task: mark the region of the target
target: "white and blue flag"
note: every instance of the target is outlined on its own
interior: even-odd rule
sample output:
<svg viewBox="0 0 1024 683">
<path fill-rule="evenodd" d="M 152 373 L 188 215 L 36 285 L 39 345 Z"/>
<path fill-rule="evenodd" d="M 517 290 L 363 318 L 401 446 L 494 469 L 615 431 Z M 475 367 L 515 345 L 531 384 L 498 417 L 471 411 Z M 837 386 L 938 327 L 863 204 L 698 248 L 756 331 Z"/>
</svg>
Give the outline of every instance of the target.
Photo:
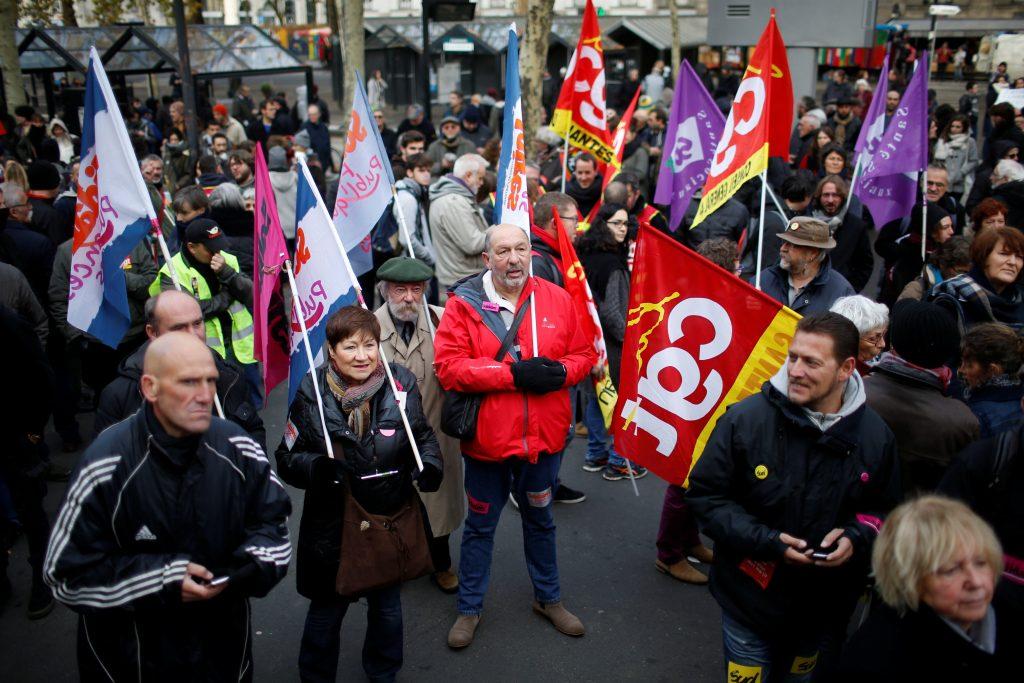
<svg viewBox="0 0 1024 683">
<path fill-rule="evenodd" d="M 119 109 L 96 49 L 91 47 L 88 67 L 81 144 L 82 153 L 79 173 L 68 298 L 67 322 L 113 348 L 117 347 L 131 324 L 123 266 L 131 251 L 156 223 L 156 217 Z"/>
<path fill-rule="evenodd" d="M 529 235 L 532 221 L 531 208 L 527 192 L 525 139 L 519 75 L 519 51 L 515 23 L 509 26 L 506 66 L 506 93 L 503 124 L 501 152 L 499 160 L 496 199 L 493 214 L 493 223 L 518 225 Z"/>
<path fill-rule="evenodd" d="M 297 197 L 295 211 L 297 226 L 293 269 L 296 286 L 296 295 L 301 305 L 301 311 L 293 306 L 290 323 L 291 347 L 289 377 L 289 402 L 290 406 L 305 374 L 310 371 L 301 325 L 297 316 L 301 315 L 306 327 L 313 356 L 317 364 L 322 362 L 327 320 L 337 309 L 357 302 L 357 290 L 340 260 L 333 224 L 329 213 L 315 186 L 306 164 L 300 161 L 298 168 Z"/>
<path fill-rule="evenodd" d="M 391 201 L 394 178 L 390 162 L 375 122 L 359 73 L 355 71 L 355 89 L 343 159 L 339 177 L 338 193 L 333 212 L 333 220 L 357 277 L 373 268 L 370 233 Z"/>
</svg>

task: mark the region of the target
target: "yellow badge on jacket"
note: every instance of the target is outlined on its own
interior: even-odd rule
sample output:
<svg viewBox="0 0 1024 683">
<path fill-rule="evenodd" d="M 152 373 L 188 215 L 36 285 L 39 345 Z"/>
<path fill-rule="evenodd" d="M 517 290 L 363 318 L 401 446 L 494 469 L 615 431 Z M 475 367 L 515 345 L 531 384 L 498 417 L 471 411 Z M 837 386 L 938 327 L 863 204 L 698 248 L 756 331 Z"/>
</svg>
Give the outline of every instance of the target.
<svg viewBox="0 0 1024 683">
<path fill-rule="evenodd" d="M 768 470 L 766 466 L 762 464 L 755 467 L 754 472 L 756 478 L 760 480 L 764 480 L 768 475 Z"/>
</svg>

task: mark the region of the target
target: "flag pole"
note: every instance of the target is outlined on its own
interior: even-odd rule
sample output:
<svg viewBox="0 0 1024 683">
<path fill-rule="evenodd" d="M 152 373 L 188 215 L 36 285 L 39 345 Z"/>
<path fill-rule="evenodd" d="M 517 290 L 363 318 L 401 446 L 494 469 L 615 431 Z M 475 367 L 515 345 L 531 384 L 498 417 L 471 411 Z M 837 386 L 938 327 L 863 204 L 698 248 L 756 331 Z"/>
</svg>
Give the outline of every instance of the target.
<svg viewBox="0 0 1024 683">
<path fill-rule="evenodd" d="M 762 183 L 760 205 L 760 216 L 758 232 L 758 240 L 755 281 L 755 287 L 761 291 L 761 269 L 763 251 L 764 225 L 764 219 L 767 188 L 767 168 L 761 174 L 761 181 Z"/>
<path fill-rule="evenodd" d="M 383 346 L 378 345 L 378 351 L 392 391 L 395 395 L 403 425 L 409 439 L 415 461 L 420 472 L 424 469 L 422 459 L 404 406 L 401 400 L 397 400 L 399 396 L 398 389 L 387 359 Z M 366 311 L 370 310 L 365 301 L 361 287 L 352 267 L 346 251 L 332 219 L 322 199 L 318 196 L 318 206 L 322 209 L 324 216 L 332 228 L 330 232 L 335 242 L 353 287 L 356 291 L 359 303 Z M 316 188 L 305 161 L 300 159 L 299 164 L 304 175 L 311 188 Z"/>
<path fill-rule="evenodd" d="M 861 165 L 858 160 L 855 166 L 849 186 L 849 190 L 845 205 L 843 209 L 843 214 L 846 214 L 852 201 L 856 183 L 860 175 Z"/>
<path fill-rule="evenodd" d="M 316 368 L 314 356 L 311 347 L 307 329 L 302 312 L 302 306 L 298 294 L 298 290 L 289 260 L 284 260 L 284 268 L 287 274 L 292 296 L 293 306 L 293 312 L 299 322 L 305 347 L 305 351 L 309 365 L 309 371 L 314 387 L 319 416 L 328 457 L 335 459 L 333 448 L 326 424 L 323 402 L 316 374 Z"/>
<path fill-rule="evenodd" d="M 391 210 L 397 215 L 400 228 L 405 235 L 405 239 L 409 254 L 413 259 L 417 258 L 412 245 L 411 234 L 405 218 L 404 213 L 398 205 L 398 200 L 397 189 L 393 183 L 391 187 L 393 199 L 393 205 Z M 424 314 L 426 318 L 430 336 L 433 339 L 436 334 L 436 330 L 430 317 L 429 303 L 427 300 L 427 292 L 424 288 L 423 296 Z"/>
<path fill-rule="evenodd" d="M 561 192 L 565 193 L 568 170 L 569 150 L 569 133 L 567 129 L 564 143 L 562 165 Z"/>
<path fill-rule="evenodd" d="M 786 218 L 786 213 L 785 208 L 782 204 L 777 196 L 770 186 L 766 185 L 768 194 L 772 200 L 775 206 L 783 217 L 784 221 Z"/>
<path fill-rule="evenodd" d="M 921 187 L 922 191 L 922 204 L 921 208 L 922 222 L 922 232 L 921 253 L 922 261 L 927 261 L 926 253 L 927 231 L 927 203 L 928 203 L 926 191 L 927 181 L 927 168 L 921 173 L 922 179 Z"/>
</svg>

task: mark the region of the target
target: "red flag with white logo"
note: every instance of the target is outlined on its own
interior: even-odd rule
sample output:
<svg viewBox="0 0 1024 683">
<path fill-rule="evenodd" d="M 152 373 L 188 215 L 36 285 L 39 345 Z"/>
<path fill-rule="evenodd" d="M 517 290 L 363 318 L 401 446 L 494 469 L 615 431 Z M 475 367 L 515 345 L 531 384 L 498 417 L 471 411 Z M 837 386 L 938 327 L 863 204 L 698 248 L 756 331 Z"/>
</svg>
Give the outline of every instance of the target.
<svg viewBox="0 0 1024 683">
<path fill-rule="evenodd" d="M 637 243 L 617 401 L 612 428 L 617 451 L 624 457 L 646 467 L 670 483 L 683 485 L 705 446 L 716 422 L 727 406 L 754 393 L 784 364 L 799 315 L 657 230 L 641 227 Z"/>
</svg>

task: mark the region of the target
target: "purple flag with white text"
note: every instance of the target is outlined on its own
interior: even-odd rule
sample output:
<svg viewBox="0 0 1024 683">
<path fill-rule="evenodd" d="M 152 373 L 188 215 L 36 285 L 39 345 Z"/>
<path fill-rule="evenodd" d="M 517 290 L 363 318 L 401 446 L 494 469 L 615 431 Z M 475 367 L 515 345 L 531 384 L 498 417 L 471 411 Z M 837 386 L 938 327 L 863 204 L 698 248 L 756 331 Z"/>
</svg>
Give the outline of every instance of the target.
<svg viewBox="0 0 1024 683">
<path fill-rule="evenodd" d="M 693 194 L 704 186 L 725 122 L 725 118 L 688 62 L 683 60 L 680 67 L 674 101 L 670 112 L 666 133 L 666 142 L 659 171 L 654 201 L 659 204 L 670 205 L 670 228 L 674 231 L 679 227 Z"/>
<path fill-rule="evenodd" d="M 925 51 L 918 61 L 918 65 L 894 115 L 869 156 L 864 156 L 862 160 L 861 179 L 855 192 L 871 213 L 876 225 L 880 227 L 886 223 L 907 215 L 916 202 L 919 173 L 926 169 L 928 161 L 928 110 L 927 106 L 928 56 Z"/>
<path fill-rule="evenodd" d="M 875 93 L 864 119 L 854 149 L 856 161 L 863 166 L 863 162 L 873 154 L 878 143 L 885 131 L 885 97 L 888 92 L 888 84 L 889 54 L 885 55 L 878 83 L 875 89 Z"/>
</svg>

